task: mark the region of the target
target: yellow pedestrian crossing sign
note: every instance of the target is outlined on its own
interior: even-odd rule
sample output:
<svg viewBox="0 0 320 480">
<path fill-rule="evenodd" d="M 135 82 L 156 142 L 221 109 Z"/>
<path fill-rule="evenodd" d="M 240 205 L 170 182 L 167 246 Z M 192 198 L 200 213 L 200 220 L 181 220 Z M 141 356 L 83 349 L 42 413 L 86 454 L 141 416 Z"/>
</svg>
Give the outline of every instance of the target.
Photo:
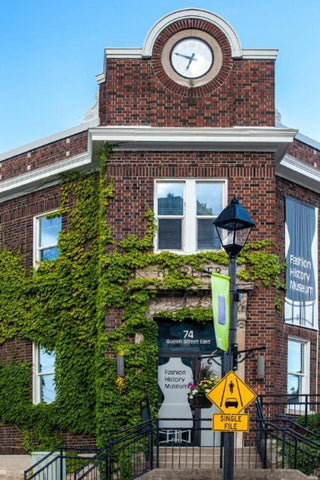
<svg viewBox="0 0 320 480">
<path fill-rule="evenodd" d="M 251 389 L 234 371 L 229 371 L 211 391 L 206 394 L 209 399 L 213 403 L 225 414 L 238 414 L 256 398 L 256 394 Z"/>
</svg>

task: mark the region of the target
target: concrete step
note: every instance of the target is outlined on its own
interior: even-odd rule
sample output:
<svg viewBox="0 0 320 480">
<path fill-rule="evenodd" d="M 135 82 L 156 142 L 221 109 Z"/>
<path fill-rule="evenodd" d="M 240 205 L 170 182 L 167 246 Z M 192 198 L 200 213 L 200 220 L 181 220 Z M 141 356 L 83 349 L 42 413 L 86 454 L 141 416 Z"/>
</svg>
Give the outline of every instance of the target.
<svg viewBox="0 0 320 480">
<path fill-rule="evenodd" d="M 23 478 L 24 471 L 31 466 L 32 461 L 32 457 L 29 455 L 0 455 L 0 480 L 22 480 Z"/>
<path fill-rule="evenodd" d="M 140 478 L 144 480 L 223 480 L 223 470 L 197 470 L 197 469 L 186 471 L 173 470 L 159 469 L 155 469 L 140 477 Z M 317 480 L 317 477 L 313 476 L 308 476 L 297 470 L 272 470 L 249 469 L 245 470 L 235 470 L 234 475 L 234 480 Z"/>
<path fill-rule="evenodd" d="M 23 480 L 24 476 L 24 472 L 22 471 L 18 471 L 0 470 L 0 480 Z"/>
<path fill-rule="evenodd" d="M 184 470 L 192 468 L 203 469 L 220 468 L 220 458 L 221 452 L 219 447 L 214 448 L 202 447 L 160 447 L 159 452 L 159 468 L 168 468 Z M 261 460 L 254 447 L 247 447 L 240 449 L 235 449 L 235 468 L 249 468 L 261 468 L 262 464 Z"/>
</svg>

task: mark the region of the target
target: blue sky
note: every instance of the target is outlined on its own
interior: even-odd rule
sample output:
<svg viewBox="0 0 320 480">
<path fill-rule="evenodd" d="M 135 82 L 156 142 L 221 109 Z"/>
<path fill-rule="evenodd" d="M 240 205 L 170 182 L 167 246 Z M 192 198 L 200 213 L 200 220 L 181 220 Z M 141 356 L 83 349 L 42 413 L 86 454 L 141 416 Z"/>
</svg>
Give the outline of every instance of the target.
<svg viewBox="0 0 320 480">
<path fill-rule="evenodd" d="M 223 17 L 235 30 L 244 48 L 278 48 L 279 52 L 276 64 L 276 105 L 282 116 L 283 123 L 320 142 L 320 0 L 193 0 L 163 0 L 154 2 L 150 0 L 11 0 L 5 0 L 1 2 L 0 17 L 0 63 L 1 67 L 0 84 L 0 152 L 6 151 L 79 124 L 85 113 L 93 104 L 98 87 L 95 76 L 103 70 L 103 52 L 105 47 L 141 47 L 150 28 L 163 16 L 175 10 L 190 7 L 207 9 Z"/>
</svg>

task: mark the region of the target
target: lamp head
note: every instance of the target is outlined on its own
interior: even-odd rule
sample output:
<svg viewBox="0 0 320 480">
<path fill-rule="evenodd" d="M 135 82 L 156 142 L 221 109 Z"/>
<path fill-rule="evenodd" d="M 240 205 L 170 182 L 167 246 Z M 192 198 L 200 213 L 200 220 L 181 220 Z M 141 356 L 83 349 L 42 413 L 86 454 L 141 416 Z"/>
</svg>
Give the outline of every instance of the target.
<svg viewBox="0 0 320 480">
<path fill-rule="evenodd" d="M 255 222 L 251 218 L 248 212 L 240 203 L 238 198 L 235 195 L 229 204 L 220 214 L 213 223 L 215 225 L 221 244 L 230 257 L 236 257 L 244 246 L 251 230 L 255 226 Z"/>
</svg>

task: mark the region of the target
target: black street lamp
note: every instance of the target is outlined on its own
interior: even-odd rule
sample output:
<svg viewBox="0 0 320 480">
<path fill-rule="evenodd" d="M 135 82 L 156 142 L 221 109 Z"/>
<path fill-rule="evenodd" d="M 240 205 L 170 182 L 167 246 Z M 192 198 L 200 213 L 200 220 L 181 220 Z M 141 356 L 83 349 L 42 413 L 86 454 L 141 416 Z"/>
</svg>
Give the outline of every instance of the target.
<svg viewBox="0 0 320 480">
<path fill-rule="evenodd" d="M 234 196 L 230 203 L 220 214 L 214 222 L 221 243 L 229 257 L 228 268 L 228 272 L 230 279 L 230 317 L 229 336 L 228 351 L 225 356 L 224 367 L 224 373 L 237 369 L 237 354 L 238 350 L 237 339 L 237 303 L 239 299 L 236 282 L 237 256 L 245 244 L 251 230 L 256 225 L 246 210 L 239 202 L 238 198 Z M 224 480 L 234 480 L 234 433 L 225 433 L 224 448 Z"/>
<path fill-rule="evenodd" d="M 239 202 L 238 198 L 235 195 L 229 204 L 220 214 L 213 223 L 216 227 L 221 244 L 228 254 L 229 258 L 236 257 L 244 246 L 251 230 L 255 225 L 248 212 Z"/>
</svg>

